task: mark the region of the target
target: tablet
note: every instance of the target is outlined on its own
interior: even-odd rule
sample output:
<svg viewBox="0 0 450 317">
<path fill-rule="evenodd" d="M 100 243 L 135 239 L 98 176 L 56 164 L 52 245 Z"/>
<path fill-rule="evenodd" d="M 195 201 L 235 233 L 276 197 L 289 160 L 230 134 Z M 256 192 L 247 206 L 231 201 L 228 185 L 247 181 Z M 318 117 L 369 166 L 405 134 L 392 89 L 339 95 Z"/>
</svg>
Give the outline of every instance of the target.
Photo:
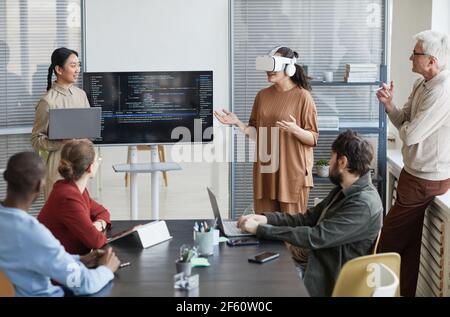
<svg viewBox="0 0 450 317">
<path fill-rule="evenodd" d="M 129 235 L 137 231 L 138 228 L 142 226 L 141 224 L 139 225 L 133 226 L 133 227 L 117 233 L 113 235 L 109 238 L 107 239 L 107 243 L 108 243 L 112 242 Z"/>
</svg>

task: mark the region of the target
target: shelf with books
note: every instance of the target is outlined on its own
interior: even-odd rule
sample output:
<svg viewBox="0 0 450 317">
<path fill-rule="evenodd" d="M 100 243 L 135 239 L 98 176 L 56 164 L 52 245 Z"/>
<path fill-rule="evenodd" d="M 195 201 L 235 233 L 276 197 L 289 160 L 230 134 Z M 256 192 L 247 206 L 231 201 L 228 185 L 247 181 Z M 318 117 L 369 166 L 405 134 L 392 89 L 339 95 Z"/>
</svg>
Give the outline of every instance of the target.
<svg viewBox="0 0 450 317">
<path fill-rule="evenodd" d="M 318 126 L 320 133 L 324 132 L 330 134 L 337 134 L 345 131 L 349 129 L 365 133 L 378 133 L 381 128 L 382 130 L 382 124 L 378 119 L 378 117 L 371 118 L 366 116 L 363 118 L 349 118 L 341 119 L 340 113 L 336 113 L 333 115 L 328 114 L 322 115 L 318 114 Z"/>
<path fill-rule="evenodd" d="M 333 81 L 329 82 L 313 80 L 311 83 L 312 86 L 379 86 L 381 85 L 381 81 L 369 82 L 355 82 L 337 81 Z"/>
<path fill-rule="evenodd" d="M 380 127 L 375 127 L 355 126 L 341 126 L 336 130 L 335 128 L 334 130 L 328 129 L 321 129 L 319 125 L 319 133 L 325 135 L 336 135 L 336 136 L 340 133 L 344 132 L 347 130 L 351 130 L 359 133 L 366 134 L 378 134 L 379 132 L 382 128 Z"/>
</svg>

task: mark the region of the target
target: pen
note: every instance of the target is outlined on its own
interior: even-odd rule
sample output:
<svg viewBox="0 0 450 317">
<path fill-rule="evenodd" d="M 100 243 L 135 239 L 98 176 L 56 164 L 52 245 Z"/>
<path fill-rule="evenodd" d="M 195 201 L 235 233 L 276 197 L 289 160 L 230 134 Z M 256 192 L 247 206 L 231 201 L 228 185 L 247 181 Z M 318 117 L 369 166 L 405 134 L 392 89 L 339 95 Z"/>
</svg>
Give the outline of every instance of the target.
<svg viewBox="0 0 450 317">
<path fill-rule="evenodd" d="M 205 220 L 204 223 L 205 232 L 208 232 L 209 231 L 207 222 Z"/>
<path fill-rule="evenodd" d="M 126 267 L 131 265 L 131 263 L 129 262 L 123 262 L 125 263 L 121 263 L 119 266 L 119 268 L 121 268 Z"/>
</svg>

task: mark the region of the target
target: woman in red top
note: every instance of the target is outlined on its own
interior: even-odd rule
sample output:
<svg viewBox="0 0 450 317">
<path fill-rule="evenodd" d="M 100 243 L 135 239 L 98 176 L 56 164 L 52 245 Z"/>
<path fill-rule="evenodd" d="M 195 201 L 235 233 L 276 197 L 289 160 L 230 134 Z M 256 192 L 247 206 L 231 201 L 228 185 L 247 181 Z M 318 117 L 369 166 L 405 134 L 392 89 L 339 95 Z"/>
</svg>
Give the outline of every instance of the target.
<svg viewBox="0 0 450 317">
<path fill-rule="evenodd" d="M 58 171 L 64 179 L 56 182 L 53 187 L 52 191 L 38 217 L 39 221 L 46 226 L 70 254 L 85 254 L 91 250 L 101 248 L 107 241 L 104 231 L 111 225 L 109 212 L 104 207 L 93 200 L 90 196 L 86 187 L 89 180 L 95 176 L 101 158 L 97 154 L 91 141 L 87 140 L 71 140 L 64 145 L 61 152 L 61 159 Z"/>
</svg>

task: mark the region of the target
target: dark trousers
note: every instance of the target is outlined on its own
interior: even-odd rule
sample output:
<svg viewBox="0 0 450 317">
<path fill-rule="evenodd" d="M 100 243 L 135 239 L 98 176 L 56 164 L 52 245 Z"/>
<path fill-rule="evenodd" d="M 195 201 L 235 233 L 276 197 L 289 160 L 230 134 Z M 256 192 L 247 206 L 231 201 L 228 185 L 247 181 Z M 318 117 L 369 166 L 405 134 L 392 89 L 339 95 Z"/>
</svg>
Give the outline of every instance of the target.
<svg viewBox="0 0 450 317">
<path fill-rule="evenodd" d="M 414 297 L 416 292 L 419 268 L 420 255 L 422 231 L 425 211 L 435 196 L 443 194 L 450 188 L 450 179 L 439 181 L 432 181 L 418 178 L 408 173 L 403 169 L 399 178 L 397 190 L 397 198 L 395 203 L 390 210 L 384 220 L 379 244 L 378 248 L 378 252 L 396 252 L 400 254 L 401 258 L 400 285 L 400 290 L 401 296 Z"/>
</svg>

